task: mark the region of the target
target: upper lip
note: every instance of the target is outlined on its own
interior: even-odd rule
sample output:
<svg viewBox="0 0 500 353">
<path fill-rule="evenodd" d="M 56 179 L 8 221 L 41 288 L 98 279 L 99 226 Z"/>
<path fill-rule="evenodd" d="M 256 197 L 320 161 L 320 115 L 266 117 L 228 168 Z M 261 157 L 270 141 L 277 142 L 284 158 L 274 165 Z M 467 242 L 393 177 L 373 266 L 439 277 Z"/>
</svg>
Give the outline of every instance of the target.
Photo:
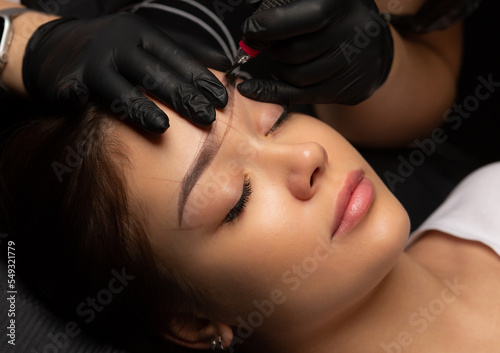
<svg viewBox="0 0 500 353">
<path fill-rule="evenodd" d="M 333 226 L 332 231 L 332 235 L 336 233 L 340 225 L 349 202 L 353 192 L 363 179 L 364 177 L 364 172 L 361 170 L 355 170 L 348 173 L 345 179 L 344 183 L 337 196 L 335 208 Z"/>
</svg>

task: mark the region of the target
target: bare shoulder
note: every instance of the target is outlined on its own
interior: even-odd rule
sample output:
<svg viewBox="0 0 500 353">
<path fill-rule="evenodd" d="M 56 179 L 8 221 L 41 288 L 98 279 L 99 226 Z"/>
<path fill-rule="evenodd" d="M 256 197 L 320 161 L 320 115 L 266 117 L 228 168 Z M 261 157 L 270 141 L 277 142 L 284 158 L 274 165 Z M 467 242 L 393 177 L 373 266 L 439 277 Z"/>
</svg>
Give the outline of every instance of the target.
<svg viewBox="0 0 500 353">
<path fill-rule="evenodd" d="M 500 256 L 489 247 L 480 242 L 467 240 L 452 236 L 443 232 L 433 230 L 429 231 L 411 246 L 407 249 L 407 253 L 418 262 L 427 267 L 444 275 L 458 272 L 466 274 L 473 273 L 477 273 L 486 270 L 490 273 L 496 273 L 497 279 L 500 274 Z"/>
<path fill-rule="evenodd" d="M 483 341 L 482 345 L 488 346 L 491 352 L 497 351 L 500 340 L 498 333 L 500 326 L 500 303 L 498 299 L 500 295 L 500 256 L 487 246 L 479 242 L 461 239 L 439 231 L 429 231 L 411 246 L 407 251 L 408 255 L 438 277 L 460 285 L 461 291 L 460 302 L 468 308 L 468 313 L 465 321 L 461 323 L 461 327 L 467 332 L 470 339 Z"/>
</svg>

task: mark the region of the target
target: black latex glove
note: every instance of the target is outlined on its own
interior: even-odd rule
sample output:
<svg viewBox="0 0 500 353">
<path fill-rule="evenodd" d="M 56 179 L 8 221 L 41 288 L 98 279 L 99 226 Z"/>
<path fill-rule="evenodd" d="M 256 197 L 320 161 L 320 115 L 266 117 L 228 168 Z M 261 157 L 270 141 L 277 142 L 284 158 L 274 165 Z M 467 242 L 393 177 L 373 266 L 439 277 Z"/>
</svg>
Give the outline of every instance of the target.
<svg viewBox="0 0 500 353">
<path fill-rule="evenodd" d="M 34 34 L 29 41 L 23 63 L 23 78 L 27 91 L 31 96 L 44 99 L 54 103 L 68 106 L 82 104 L 91 98 L 103 101 L 112 111 L 130 117 L 132 121 L 150 132 L 161 133 L 169 127 L 167 115 L 149 99 L 145 97 L 137 87 L 141 87 L 155 96 L 183 116 L 197 124 L 208 125 L 215 119 L 215 107 L 222 108 L 227 104 L 228 96 L 223 84 L 200 62 L 184 50 L 172 39 L 137 15 L 128 13 L 119 13 L 91 20 L 61 19 L 50 22 L 40 27 Z M 229 60 L 221 54 L 211 51 L 205 57 L 212 63 L 220 63 L 218 69 L 225 70 L 230 64 Z"/>
<path fill-rule="evenodd" d="M 262 49 L 268 45 L 273 62 L 271 73 L 279 80 L 247 80 L 237 86 L 241 94 L 255 100 L 278 103 L 304 104 L 317 103 L 337 103 L 354 105 L 370 97 L 384 82 L 389 74 L 393 58 L 393 42 L 389 27 L 381 16 L 373 0 L 296 0 L 291 3 L 277 8 L 256 13 L 243 22 L 242 30 L 247 44 L 257 43 L 255 49 Z M 255 0 L 247 0 L 255 6 Z"/>
</svg>

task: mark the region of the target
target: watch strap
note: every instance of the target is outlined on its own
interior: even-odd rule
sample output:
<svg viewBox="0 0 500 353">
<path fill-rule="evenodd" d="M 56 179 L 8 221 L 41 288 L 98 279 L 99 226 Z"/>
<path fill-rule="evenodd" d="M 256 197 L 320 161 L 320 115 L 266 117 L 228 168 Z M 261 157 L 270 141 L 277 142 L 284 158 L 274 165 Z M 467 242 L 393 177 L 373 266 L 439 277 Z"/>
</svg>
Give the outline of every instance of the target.
<svg viewBox="0 0 500 353">
<path fill-rule="evenodd" d="M 0 33 L 0 73 L 8 59 L 8 51 L 12 37 L 13 32 L 11 19 L 16 16 L 21 14 L 25 12 L 32 11 L 31 9 L 23 8 L 9 8 L 0 10 L 0 15 L 4 16 L 9 18 L 4 25 L 2 33 Z"/>
<path fill-rule="evenodd" d="M 33 10 L 26 8 L 6 8 L 8 9 L 4 9 L 0 10 L 0 14 L 7 15 L 12 17 L 20 14 L 26 12 L 33 11 Z"/>
</svg>

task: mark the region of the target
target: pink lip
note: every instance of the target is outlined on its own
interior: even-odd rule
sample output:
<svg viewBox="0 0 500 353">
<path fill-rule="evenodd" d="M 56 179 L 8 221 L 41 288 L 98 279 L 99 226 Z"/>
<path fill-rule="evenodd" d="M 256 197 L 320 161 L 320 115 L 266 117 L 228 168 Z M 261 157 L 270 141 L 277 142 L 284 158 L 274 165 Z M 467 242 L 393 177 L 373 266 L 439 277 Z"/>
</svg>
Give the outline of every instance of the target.
<svg viewBox="0 0 500 353">
<path fill-rule="evenodd" d="M 342 188 L 339 192 L 337 202 L 335 214 L 335 218 L 332 237 L 344 233 L 352 228 L 359 223 L 369 209 L 373 199 L 374 193 L 374 189 L 370 180 L 366 178 L 361 170 L 357 170 L 349 173 Z"/>
</svg>

